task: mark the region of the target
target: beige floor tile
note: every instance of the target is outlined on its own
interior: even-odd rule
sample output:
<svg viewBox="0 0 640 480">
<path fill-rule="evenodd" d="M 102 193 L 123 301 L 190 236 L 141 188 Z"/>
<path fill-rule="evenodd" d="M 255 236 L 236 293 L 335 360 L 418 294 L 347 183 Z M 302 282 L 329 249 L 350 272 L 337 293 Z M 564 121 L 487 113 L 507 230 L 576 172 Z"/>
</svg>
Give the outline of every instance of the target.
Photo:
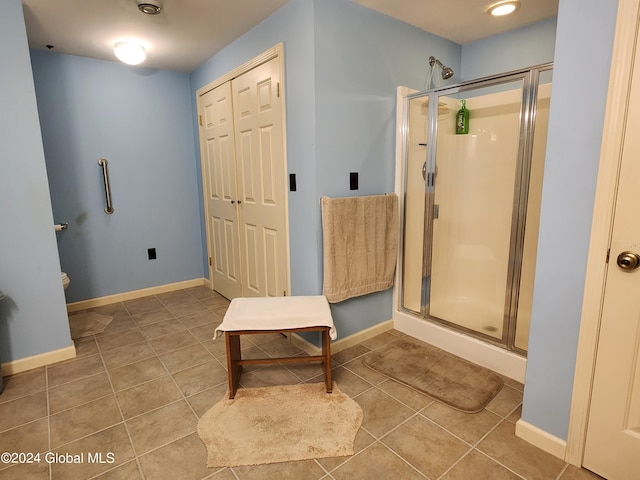
<svg viewBox="0 0 640 480">
<path fill-rule="evenodd" d="M 183 330 L 169 335 L 165 335 L 148 340 L 148 342 L 158 355 L 172 351 L 197 343 L 199 341 L 187 330 Z"/>
<path fill-rule="evenodd" d="M 216 359 L 209 362 L 191 367 L 176 373 L 172 376 L 185 396 L 190 396 L 213 387 L 222 383 L 226 384 L 228 377 L 225 369 Z"/>
<path fill-rule="evenodd" d="M 189 332 L 201 342 L 209 342 L 213 341 L 213 339 L 215 328 L 214 324 L 207 324 L 203 325 L 189 329 Z"/>
<path fill-rule="evenodd" d="M 243 388 L 256 388 L 280 385 L 293 385 L 301 383 L 300 379 L 281 365 L 268 365 L 261 368 L 242 374 L 240 379 L 240 383 Z"/>
<path fill-rule="evenodd" d="M 564 462 L 557 458 L 537 448 L 525 441 L 515 436 L 515 425 L 509 422 L 503 421 L 484 439 L 477 445 L 477 449 L 488 455 L 515 472 L 530 480 L 551 480 L 557 478 L 564 466 Z"/>
<path fill-rule="evenodd" d="M 363 411 L 363 420 L 362 427 L 377 438 L 381 437 L 416 413 L 377 388 L 373 388 L 356 397 L 355 401 L 360 405 Z"/>
<path fill-rule="evenodd" d="M 487 405 L 486 409 L 503 417 L 507 416 L 517 407 L 522 404 L 523 392 L 515 389 L 505 384 L 503 387 L 493 400 Z"/>
<path fill-rule="evenodd" d="M 106 472 L 102 474 L 95 478 L 95 480 L 142 480 L 142 476 L 137 462 L 133 460 Z"/>
<path fill-rule="evenodd" d="M 336 367 L 352 360 L 362 355 L 369 353 L 372 350 L 360 344 L 354 346 L 341 351 L 334 354 L 332 354 L 332 365 Z"/>
<path fill-rule="evenodd" d="M 434 399 L 423 393 L 417 391 L 391 379 L 389 379 L 384 382 L 376 386 L 381 390 L 390 395 L 394 398 L 416 411 L 418 411 L 430 404 L 434 402 Z"/>
<path fill-rule="evenodd" d="M 80 339 L 74 340 L 74 343 L 76 351 L 76 358 L 93 355 L 99 354 L 98 347 L 94 337 L 86 337 Z"/>
<path fill-rule="evenodd" d="M 130 313 L 121 302 L 92 308 L 87 310 L 87 311 L 105 315 L 113 316 L 113 320 L 130 317 Z"/>
<path fill-rule="evenodd" d="M 602 477 L 590 471 L 583 468 L 579 468 L 572 465 L 569 465 L 563 474 L 561 475 L 560 480 L 602 480 Z"/>
<path fill-rule="evenodd" d="M 472 451 L 467 455 L 448 472 L 441 480 L 467 480 L 471 479 L 504 480 L 521 480 L 521 477 L 515 474 L 488 457 L 476 451 Z"/>
<path fill-rule="evenodd" d="M 339 480 L 370 480 L 383 478 L 409 480 L 418 479 L 423 480 L 426 478 L 410 466 L 387 448 L 379 443 L 376 443 L 358 454 L 331 473 L 334 479 Z"/>
<path fill-rule="evenodd" d="M 74 407 L 97 399 L 112 394 L 112 388 L 106 373 L 99 374 L 84 378 L 49 389 L 49 404 L 50 414 L 54 414 L 66 409 Z"/>
<path fill-rule="evenodd" d="M 221 323 L 222 319 L 217 315 L 208 309 L 205 310 L 198 312 L 185 315 L 178 317 L 178 320 L 188 329 L 195 328 L 204 325 L 212 325 L 216 326 Z"/>
<path fill-rule="evenodd" d="M 398 340 L 398 337 L 388 332 L 384 332 L 361 343 L 361 345 L 370 349 L 374 350 L 393 341 Z"/>
<path fill-rule="evenodd" d="M 273 358 L 280 357 L 289 357 L 306 354 L 305 352 L 296 346 L 286 338 L 283 337 L 259 344 L 259 348 L 265 352 L 268 356 Z"/>
<path fill-rule="evenodd" d="M 118 332 L 96 336 L 96 341 L 97 341 L 101 351 L 106 352 L 106 351 L 140 342 L 145 339 L 141 332 L 136 328 L 120 332 Z"/>
<path fill-rule="evenodd" d="M 369 383 L 373 385 L 377 385 L 387 380 L 386 376 L 366 366 L 363 362 L 363 358 L 358 358 L 342 365 L 353 373 L 359 376 L 365 380 Z"/>
<path fill-rule="evenodd" d="M 171 378 L 168 375 L 154 380 L 116 393 L 117 399 L 125 419 L 128 419 L 176 401 L 182 398 L 182 395 Z"/>
<path fill-rule="evenodd" d="M 197 418 L 185 400 L 176 402 L 131 419 L 126 422 L 133 444 L 135 451 L 138 456 L 176 440 L 196 431 Z"/>
<path fill-rule="evenodd" d="M 438 478 L 453 464 L 469 451 L 471 447 L 420 415 L 405 423 L 387 435 L 381 440 L 385 445 L 398 454 L 416 468 L 430 478 Z"/>
<path fill-rule="evenodd" d="M 137 325 L 133 318 L 127 315 L 128 316 L 114 317 L 112 320 L 105 328 L 103 332 L 99 335 L 105 335 L 113 333 L 121 332 L 127 330 L 132 329 L 137 327 Z"/>
<path fill-rule="evenodd" d="M 233 467 L 233 470 L 240 480 L 261 480 L 268 479 L 291 480 L 318 480 L 326 475 L 325 471 L 313 460 L 304 460 L 306 461 L 287 462 L 261 465 L 246 467 Z"/>
<path fill-rule="evenodd" d="M 216 470 L 210 469 L 206 466 L 207 456 L 206 448 L 195 432 L 170 444 L 138 457 L 146 480 L 173 480 L 180 479 L 199 480 L 211 475 Z"/>
<path fill-rule="evenodd" d="M 228 385 L 225 383 L 203 391 L 197 394 L 187 397 L 187 400 L 199 418 L 201 417 L 220 400 L 227 398 L 228 392 Z"/>
<path fill-rule="evenodd" d="M 47 367 L 47 374 L 49 387 L 53 387 L 99 373 L 104 372 L 104 366 L 100 355 L 91 355 L 77 358 L 63 362 Z"/>
<path fill-rule="evenodd" d="M 41 391 L 45 390 L 46 384 L 46 374 L 45 367 L 43 367 L 26 372 L 9 376 L 3 378 L 4 389 L 0 398 L 0 404 Z"/>
<path fill-rule="evenodd" d="M 164 306 L 156 296 L 152 295 L 146 297 L 125 301 L 123 305 L 129 313 L 130 315 L 145 314 L 150 312 L 157 311 L 161 310 Z"/>
<path fill-rule="evenodd" d="M 128 388 L 144 383 L 162 376 L 166 375 L 167 371 L 161 361 L 156 357 L 152 357 L 120 368 L 109 370 L 109 374 L 113 387 L 116 392 Z"/>
<path fill-rule="evenodd" d="M 160 359 L 168 370 L 172 373 L 178 372 L 187 368 L 211 361 L 212 361 L 212 354 L 204 347 L 201 344 L 197 343 L 189 346 L 160 355 Z"/>
<path fill-rule="evenodd" d="M 485 409 L 481 412 L 472 414 L 461 412 L 439 402 L 434 402 L 420 412 L 425 416 L 464 440 L 474 445 L 502 420 L 499 416 Z"/>
<path fill-rule="evenodd" d="M 47 416 L 47 395 L 45 391 L 36 393 L 0 404 L 0 432 Z"/>
<path fill-rule="evenodd" d="M 111 395 L 50 416 L 50 425 L 51 447 L 55 448 L 75 440 L 82 437 L 122 422 L 122 417 L 114 396 Z"/>
<path fill-rule="evenodd" d="M 49 450 L 48 421 L 46 417 L 27 424 L 22 425 L 13 429 L 5 431 L 0 434 L 0 452 L 30 452 L 34 453 L 39 452 L 45 452 Z"/>
<path fill-rule="evenodd" d="M 127 433 L 123 424 L 119 424 L 68 444 L 54 450 L 60 454 L 68 454 L 74 457 L 81 455 L 79 463 L 52 463 L 52 478 L 59 479 L 71 479 L 76 480 L 87 479 L 130 461 L 135 457 Z M 94 459 L 101 459 L 102 461 L 92 461 L 90 457 Z"/>
<path fill-rule="evenodd" d="M 341 390 L 349 396 L 353 398 L 372 387 L 372 385 L 343 367 L 332 368 L 332 380 L 338 384 Z M 324 376 L 316 377 L 323 382 Z"/>
<path fill-rule="evenodd" d="M 200 313 L 205 312 L 209 309 L 203 303 L 196 299 L 191 297 L 180 302 L 173 303 L 165 306 L 174 316 L 179 317 L 185 315 Z"/>
<path fill-rule="evenodd" d="M 143 313 L 135 314 L 132 316 L 134 320 L 138 326 L 144 326 L 174 318 L 176 317 L 165 307 L 161 305 L 157 310 L 154 310 Z"/>
<path fill-rule="evenodd" d="M 156 356 L 156 354 L 146 341 L 137 343 L 104 352 L 102 352 L 102 356 L 107 369 L 112 369 L 117 368 L 134 363 L 141 360 Z"/>
<path fill-rule="evenodd" d="M 361 428 L 356 435 L 354 442 L 354 455 L 360 452 L 373 443 L 375 440 L 371 435 Z M 317 459 L 318 463 L 326 470 L 329 471 L 333 470 L 353 457 L 353 455 L 349 456 L 337 457 L 332 457 Z"/>
<path fill-rule="evenodd" d="M 49 469 L 49 465 L 43 461 L 40 462 L 27 464 L 17 464 L 5 469 L 2 468 L 6 465 L 0 465 L 0 480 L 50 480 Z"/>
</svg>

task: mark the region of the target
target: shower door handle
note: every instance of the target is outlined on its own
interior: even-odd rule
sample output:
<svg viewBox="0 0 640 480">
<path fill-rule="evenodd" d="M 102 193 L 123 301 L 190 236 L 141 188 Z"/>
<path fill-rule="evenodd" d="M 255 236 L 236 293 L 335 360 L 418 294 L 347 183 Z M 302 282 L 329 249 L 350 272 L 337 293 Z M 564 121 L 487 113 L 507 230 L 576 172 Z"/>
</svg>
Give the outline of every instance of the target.
<svg viewBox="0 0 640 480">
<path fill-rule="evenodd" d="M 626 271 L 630 271 L 634 270 L 640 266 L 640 255 L 634 252 L 628 251 L 624 251 L 618 255 L 617 260 L 617 265 L 622 269 Z"/>
</svg>

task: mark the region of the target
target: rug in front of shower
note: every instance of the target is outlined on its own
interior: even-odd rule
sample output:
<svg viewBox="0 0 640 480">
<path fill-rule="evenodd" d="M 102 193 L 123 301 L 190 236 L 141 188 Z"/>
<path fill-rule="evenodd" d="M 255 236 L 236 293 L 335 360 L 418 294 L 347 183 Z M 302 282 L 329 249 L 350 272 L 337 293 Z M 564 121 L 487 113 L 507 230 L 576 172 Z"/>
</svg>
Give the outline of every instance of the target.
<svg viewBox="0 0 640 480">
<path fill-rule="evenodd" d="M 468 413 L 476 413 L 484 409 L 491 400 L 499 393 L 504 383 L 500 376 L 490 370 L 417 340 L 398 340 L 382 347 L 364 356 L 363 363 L 374 370 L 428 395 L 458 410 Z"/>
<path fill-rule="evenodd" d="M 228 394 L 204 414 L 197 424 L 198 435 L 206 446 L 208 454 L 207 467 L 214 467 L 255 465 L 330 457 L 350 456 L 354 454 L 354 441 L 363 419 L 362 408 L 334 384 L 332 393 L 326 393 L 325 383 L 287 385 L 256 388 L 240 388 L 232 400 L 228 399 Z"/>
<path fill-rule="evenodd" d="M 111 322 L 114 317 L 93 312 L 81 312 L 69 316 L 69 321 L 71 336 L 73 340 L 102 333 Z"/>
</svg>

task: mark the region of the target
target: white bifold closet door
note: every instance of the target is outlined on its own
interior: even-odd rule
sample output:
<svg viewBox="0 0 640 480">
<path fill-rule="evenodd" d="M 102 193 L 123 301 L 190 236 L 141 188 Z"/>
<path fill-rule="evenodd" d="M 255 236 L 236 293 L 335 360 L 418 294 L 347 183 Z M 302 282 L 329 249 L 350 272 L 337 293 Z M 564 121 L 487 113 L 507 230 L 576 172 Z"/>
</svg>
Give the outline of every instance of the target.
<svg viewBox="0 0 640 480">
<path fill-rule="evenodd" d="M 200 97 L 202 149 L 208 244 L 210 259 L 210 273 L 214 289 L 229 299 L 241 296 L 279 296 L 288 294 L 288 272 L 286 184 L 286 167 L 284 150 L 279 58 L 276 57 L 219 86 Z"/>
</svg>

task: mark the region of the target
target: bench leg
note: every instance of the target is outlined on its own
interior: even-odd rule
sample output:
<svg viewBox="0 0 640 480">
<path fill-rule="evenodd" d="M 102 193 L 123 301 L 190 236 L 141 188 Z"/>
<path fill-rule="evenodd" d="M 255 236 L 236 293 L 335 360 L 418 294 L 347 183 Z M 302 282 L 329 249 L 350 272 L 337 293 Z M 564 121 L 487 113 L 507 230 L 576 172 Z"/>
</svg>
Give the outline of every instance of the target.
<svg viewBox="0 0 640 480">
<path fill-rule="evenodd" d="M 324 358 L 322 363 L 323 363 L 325 377 L 326 391 L 328 393 L 332 393 L 331 361 L 330 346 L 330 341 L 329 330 L 328 328 L 322 331 L 322 354 Z"/>
<path fill-rule="evenodd" d="M 229 384 L 229 399 L 233 399 L 238 388 L 242 367 L 238 363 L 241 359 L 240 339 L 239 335 L 235 335 L 225 331 L 227 354 L 227 364 Z"/>
</svg>

